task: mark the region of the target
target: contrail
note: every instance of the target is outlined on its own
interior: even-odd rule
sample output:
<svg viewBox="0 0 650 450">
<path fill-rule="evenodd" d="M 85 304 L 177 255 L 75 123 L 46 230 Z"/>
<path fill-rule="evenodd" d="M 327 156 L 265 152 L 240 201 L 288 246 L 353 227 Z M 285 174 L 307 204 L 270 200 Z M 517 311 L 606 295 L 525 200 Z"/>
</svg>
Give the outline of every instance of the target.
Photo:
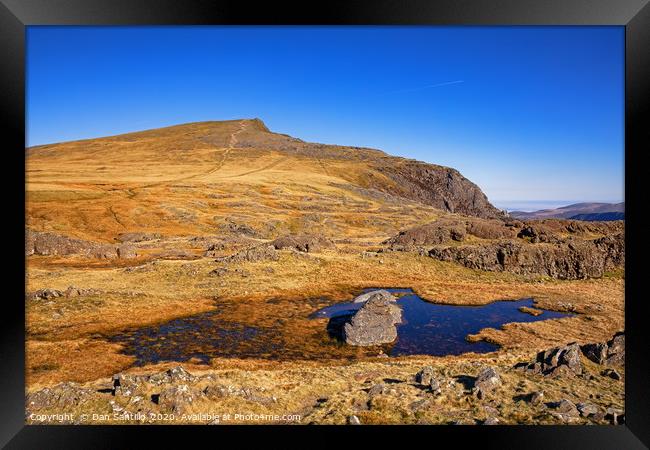
<svg viewBox="0 0 650 450">
<path fill-rule="evenodd" d="M 386 93 L 389 94 L 404 93 L 420 91 L 428 89 L 455 84 L 463 83 L 465 81 L 463 80 L 454 80 L 456 81 L 452 81 L 437 83 L 438 84 L 429 85 L 417 88 L 401 90 Z"/>
</svg>

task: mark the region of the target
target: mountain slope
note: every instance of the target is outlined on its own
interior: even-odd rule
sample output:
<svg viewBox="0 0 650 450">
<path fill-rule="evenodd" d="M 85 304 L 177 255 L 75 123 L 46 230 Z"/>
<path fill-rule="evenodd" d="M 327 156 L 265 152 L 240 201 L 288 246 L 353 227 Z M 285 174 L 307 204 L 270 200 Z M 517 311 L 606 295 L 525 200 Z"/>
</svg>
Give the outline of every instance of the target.
<svg viewBox="0 0 650 450">
<path fill-rule="evenodd" d="M 288 231 L 315 230 L 331 236 L 391 234 L 404 226 L 449 212 L 485 217 L 500 217 L 500 211 L 491 205 L 478 187 L 454 169 L 391 156 L 374 149 L 308 143 L 286 135 L 270 132 L 260 119 L 193 123 L 102 138 L 33 147 L 26 150 L 27 182 L 27 225 L 41 231 L 69 232 L 77 237 L 110 240 L 119 232 L 149 230 L 170 234 L 211 234 L 216 229 L 244 223 L 260 236 L 272 237 Z"/>
</svg>

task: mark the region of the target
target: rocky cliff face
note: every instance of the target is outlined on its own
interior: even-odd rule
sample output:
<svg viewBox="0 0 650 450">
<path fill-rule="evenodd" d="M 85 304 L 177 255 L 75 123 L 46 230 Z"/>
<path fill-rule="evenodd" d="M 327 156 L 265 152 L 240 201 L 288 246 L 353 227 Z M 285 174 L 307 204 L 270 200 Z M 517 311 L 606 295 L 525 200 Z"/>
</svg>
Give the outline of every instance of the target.
<svg viewBox="0 0 650 450">
<path fill-rule="evenodd" d="M 350 166 L 351 171 L 362 170 L 365 187 L 425 204 L 445 211 L 486 218 L 495 218 L 503 216 L 502 212 L 493 206 L 479 187 L 452 168 L 392 156 L 375 149 L 310 143 L 282 134 L 270 132 L 260 119 L 254 119 L 250 128 L 239 139 L 239 145 L 246 147 L 272 149 L 313 158 L 365 162 L 364 166 Z"/>
<path fill-rule="evenodd" d="M 385 165 L 378 167 L 379 171 L 394 181 L 397 187 L 396 192 L 390 192 L 432 206 L 445 211 L 486 218 L 503 217 L 503 213 L 493 206 L 478 186 L 463 176 L 456 169 L 413 161 L 409 161 L 402 164 L 394 165 Z"/>
</svg>

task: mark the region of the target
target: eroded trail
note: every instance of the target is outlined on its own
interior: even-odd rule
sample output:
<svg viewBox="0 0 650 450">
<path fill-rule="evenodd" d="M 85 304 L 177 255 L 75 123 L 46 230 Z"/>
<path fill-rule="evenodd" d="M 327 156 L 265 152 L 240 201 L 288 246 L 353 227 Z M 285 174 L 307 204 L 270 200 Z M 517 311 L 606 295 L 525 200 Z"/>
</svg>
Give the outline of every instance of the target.
<svg viewBox="0 0 650 450">
<path fill-rule="evenodd" d="M 238 142 L 238 138 L 237 136 L 245 130 L 248 124 L 249 123 L 245 121 L 241 121 L 237 130 L 230 135 L 229 142 L 228 146 L 223 153 L 220 162 L 212 169 L 206 173 L 201 175 L 196 175 L 185 179 L 193 178 L 198 176 L 207 175 L 213 174 L 222 168 L 226 161 L 229 153 L 236 146 Z"/>
</svg>

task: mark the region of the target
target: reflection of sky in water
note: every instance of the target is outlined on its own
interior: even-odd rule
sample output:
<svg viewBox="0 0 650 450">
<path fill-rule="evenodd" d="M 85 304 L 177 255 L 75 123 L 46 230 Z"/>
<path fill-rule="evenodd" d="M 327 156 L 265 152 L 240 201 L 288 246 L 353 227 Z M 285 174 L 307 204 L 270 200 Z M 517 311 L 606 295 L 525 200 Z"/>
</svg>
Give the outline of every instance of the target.
<svg viewBox="0 0 650 450">
<path fill-rule="evenodd" d="M 533 299 L 524 299 L 516 301 L 499 301 L 481 306 L 469 306 L 439 305 L 424 301 L 409 289 L 386 289 L 393 293 L 407 293 L 398 299 L 397 303 L 402 309 L 402 323 L 397 325 L 398 339 L 390 346 L 390 356 L 421 354 L 426 354 L 439 356 L 460 354 L 467 352 L 488 352 L 496 350 L 498 346 L 485 342 L 470 343 L 465 339 L 468 334 L 475 334 L 483 328 L 500 328 L 503 324 L 511 322 L 532 322 L 562 317 L 566 317 L 569 314 L 545 310 L 539 317 L 518 311 L 521 306 L 534 307 Z M 361 307 L 364 303 L 339 303 L 316 312 L 312 317 L 340 317 L 349 315 Z"/>
</svg>

